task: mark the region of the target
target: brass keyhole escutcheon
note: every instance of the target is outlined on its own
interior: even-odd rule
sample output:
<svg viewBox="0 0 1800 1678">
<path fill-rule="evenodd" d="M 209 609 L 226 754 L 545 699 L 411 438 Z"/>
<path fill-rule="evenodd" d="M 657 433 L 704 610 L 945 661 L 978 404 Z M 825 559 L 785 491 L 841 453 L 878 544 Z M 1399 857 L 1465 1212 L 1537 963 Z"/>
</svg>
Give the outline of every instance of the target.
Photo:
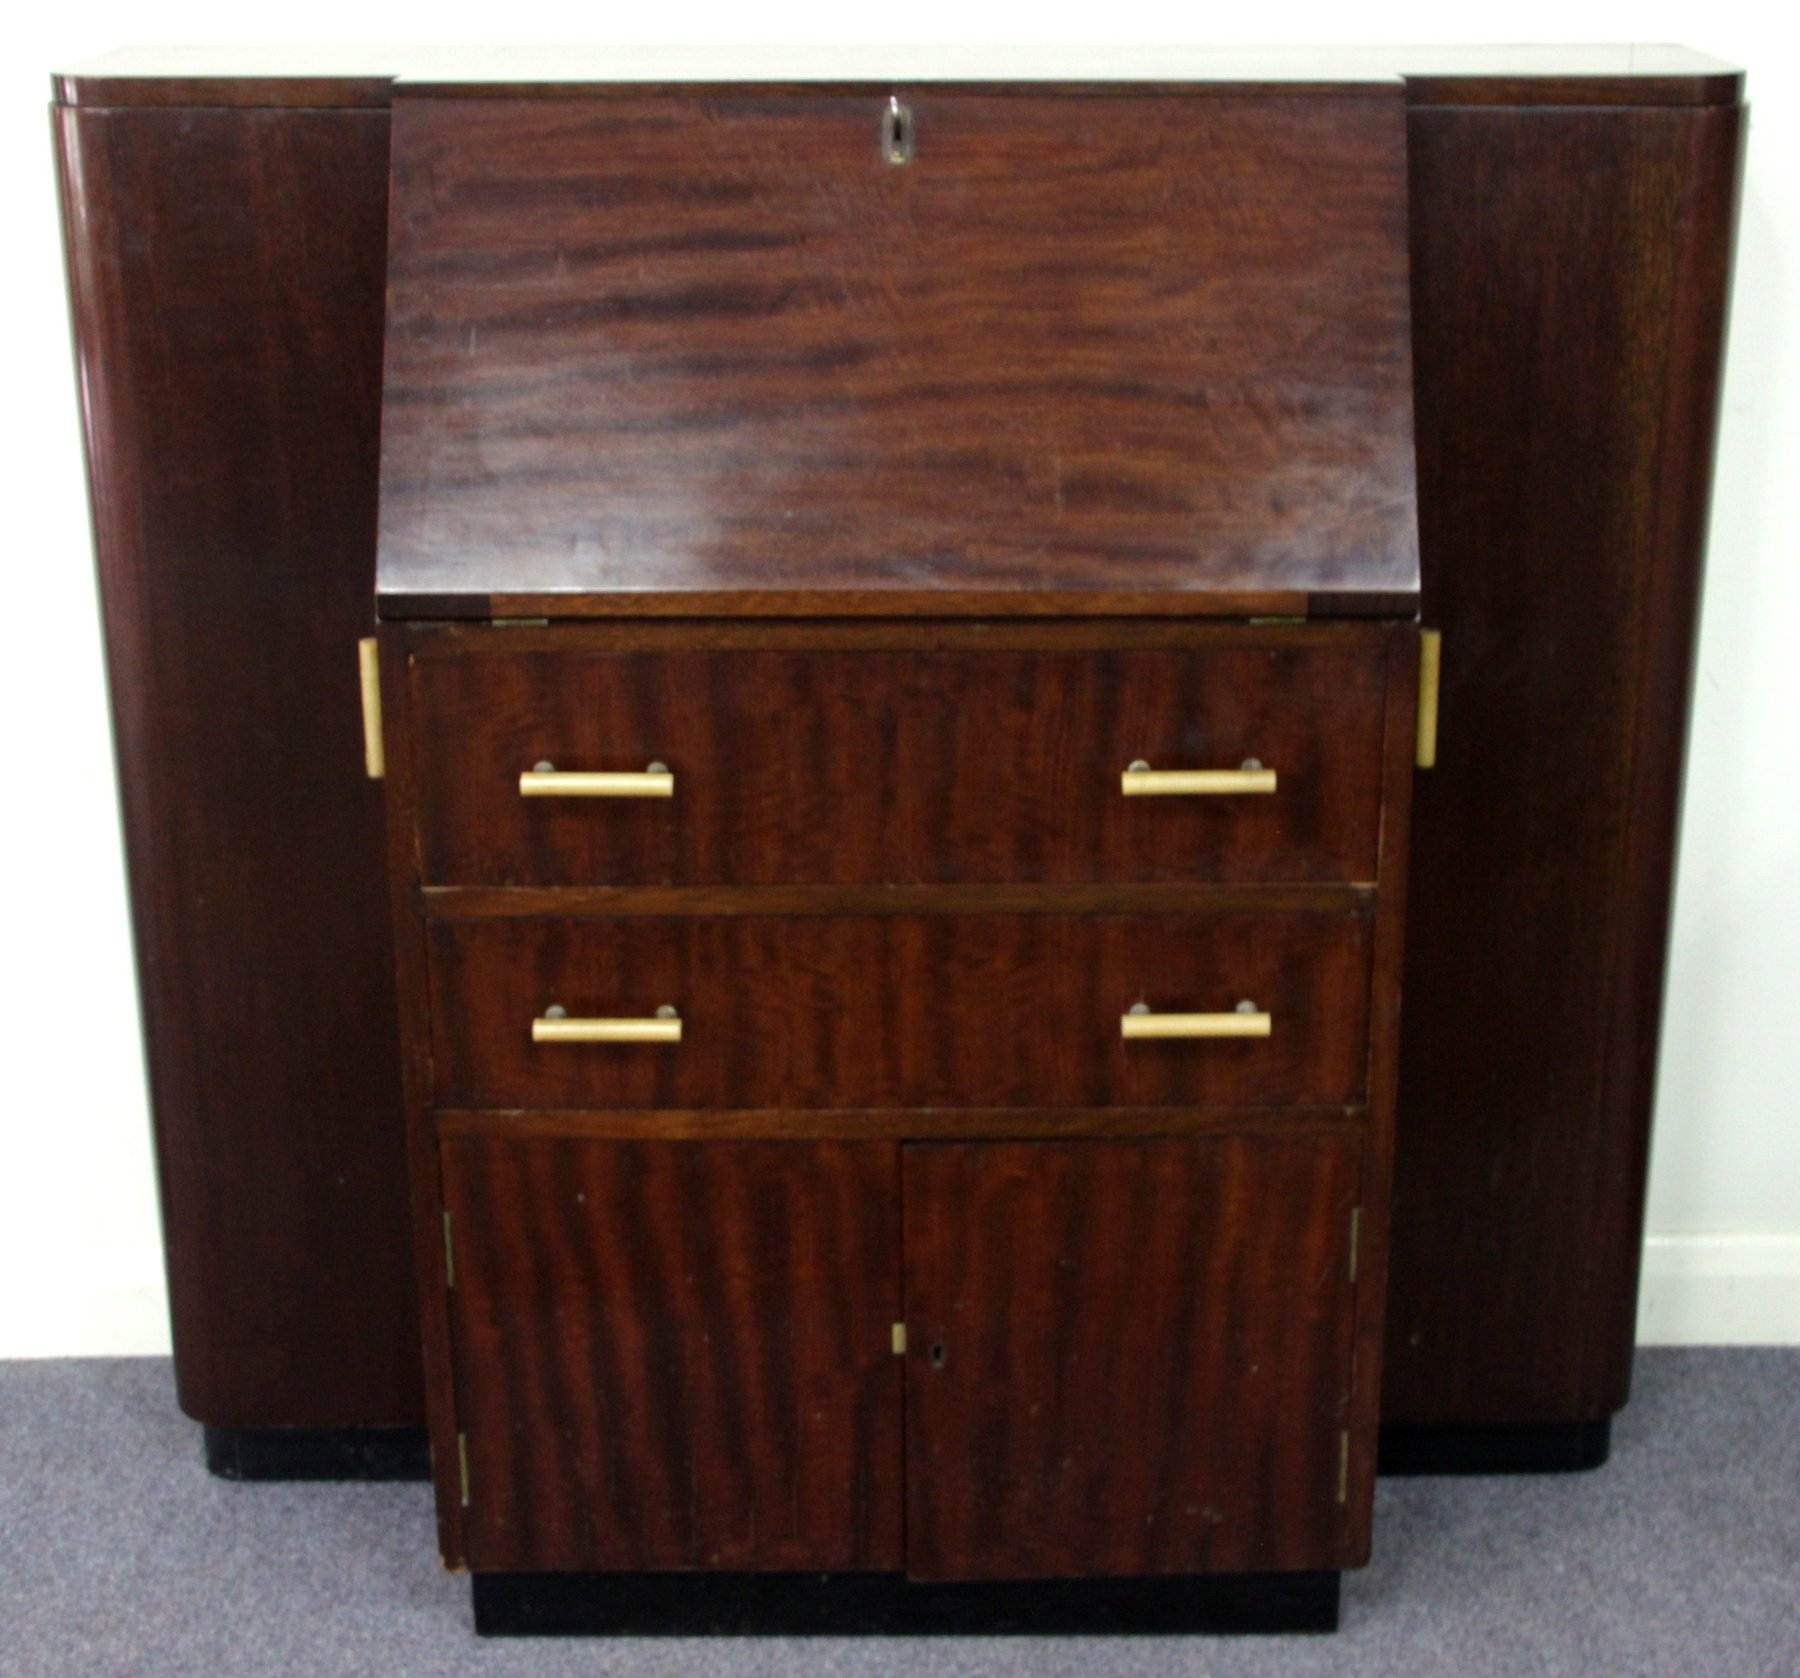
<svg viewBox="0 0 1800 1678">
<path fill-rule="evenodd" d="M 914 122 L 912 110 L 895 96 L 889 100 L 882 119 L 882 150 L 887 162 L 892 165 L 904 165 L 910 163 L 914 154 Z"/>
<path fill-rule="evenodd" d="M 946 1361 L 946 1347 L 941 1343 L 935 1343 L 930 1346 L 928 1355 L 932 1367 L 936 1369 L 942 1369 Z"/>
</svg>

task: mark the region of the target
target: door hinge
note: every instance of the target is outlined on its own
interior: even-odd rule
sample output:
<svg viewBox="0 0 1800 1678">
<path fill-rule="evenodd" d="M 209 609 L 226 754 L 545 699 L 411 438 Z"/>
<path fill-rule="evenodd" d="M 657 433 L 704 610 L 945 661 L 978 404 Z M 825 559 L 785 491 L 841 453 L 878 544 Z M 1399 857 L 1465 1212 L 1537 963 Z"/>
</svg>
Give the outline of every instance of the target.
<svg viewBox="0 0 1800 1678">
<path fill-rule="evenodd" d="M 471 1505 L 470 1476 L 466 1432 L 459 1432 L 457 1437 L 458 1447 L 461 1504 L 465 1509 Z"/>
<path fill-rule="evenodd" d="M 1436 764 L 1441 676 L 1441 630 L 1420 629 L 1420 655 L 1415 754 L 1416 768 L 1432 769 Z"/>
<path fill-rule="evenodd" d="M 447 1288 L 454 1289 L 456 1280 L 452 1225 L 452 1214 L 446 1210 L 443 1214 L 443 1224 Z"/>
<path fill-rule="evenodd" d="M 1336 1501 L 1340 1504 L 1347 1503 L 1350 1455 L 1350 1435 L 1347 1429 L 1340 1432 L 1340 1449 L 1338 1469 Z M 466 1483 L 465 1479 L 465 1503 L 467 1502 Z"/>
<path fill-rule="evenodd" d="M 374 637 L 359 639 L 358 648 L 366 774 L 371 779 L 383 779 L 385 774 L 385 760 L 382 725 L 379 660 L 379 643 Z"/>
<path fill-rule="evenodd" d="M 1351 1209 L 1349 1232 L 1349 1243 L 1348 1280 L 1353 1286 L 1357 1282 L 1359 1263 L 1361 1206 L 1357 1206 Z"/>
<path fill-rule="evenodd" d="M 892 1326 L 891 1344 L 893 1354 L 897 1356 L 905 1355 L 907 1348 L 907 1325 L 903 1322 L 895 1322 Z"/>
</svg>

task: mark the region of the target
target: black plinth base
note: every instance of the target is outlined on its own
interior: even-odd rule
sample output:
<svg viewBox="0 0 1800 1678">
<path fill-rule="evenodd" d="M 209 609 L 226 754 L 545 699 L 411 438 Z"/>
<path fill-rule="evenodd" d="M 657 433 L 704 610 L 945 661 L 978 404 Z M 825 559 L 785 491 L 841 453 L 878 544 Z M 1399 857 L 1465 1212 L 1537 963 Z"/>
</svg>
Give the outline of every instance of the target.
<svg viewBox="0 0 1800 1678">
<path fill-rule="evenodd" d="M 1378 1471 L 1383 1475 L 1484 1475 L 1573 1472 L 1599 1468 L 1608 1458 L 1610 1446 L 1610 1418 L 1580 1422 L 1543 1424 L 1384 1426 L 1380 1429 Z"/>
<path fill-rule="evenodd" d="M 430 1462 L 426 1431 L 421 1428 L 362 1427 L 338 1429 L 288 1428 L 231 1428 L 204 1426 L 205 1462 L 215 1476 L 240 1481 L 376 1481 L 429 1480 Z"/>
<path fill-rule="evenodd" d="M 482 1635 L 674 1635 L 807 1635 L 1257 1633 L 1334 1631 L 1338 1625 L 1339 1574 L 1335 1571 L 1235 1575 L 918 1584 L 896 1574 L 474 1573 L 472 1579 L 475 1628 Z"/>
</svg>

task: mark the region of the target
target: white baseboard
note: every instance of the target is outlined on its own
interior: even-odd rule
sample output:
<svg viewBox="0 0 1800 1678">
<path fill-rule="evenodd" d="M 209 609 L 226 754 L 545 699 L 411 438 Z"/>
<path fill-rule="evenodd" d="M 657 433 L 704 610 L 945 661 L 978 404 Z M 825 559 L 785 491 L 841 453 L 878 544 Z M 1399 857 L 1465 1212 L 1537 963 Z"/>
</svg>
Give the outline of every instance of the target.
<svg viewBox="0 0 1800 1678">
<path fill-rule="evenodd" d="M 1637 1331 L 1641 1345 L 1800 1345 L 1800 1237 L 1731 1235 L 1652 1236 L 1646 1239 Z"/>
<path fill-rule="evenodd" d="M 89 1279 L 85 1282 L 13 1295 L 0 1292 L 0 1358 L 92 1357 L 169 1355 L 170 1331 L 166 1290 L 160 1280 L 137 1283 Z"/>
</svg>

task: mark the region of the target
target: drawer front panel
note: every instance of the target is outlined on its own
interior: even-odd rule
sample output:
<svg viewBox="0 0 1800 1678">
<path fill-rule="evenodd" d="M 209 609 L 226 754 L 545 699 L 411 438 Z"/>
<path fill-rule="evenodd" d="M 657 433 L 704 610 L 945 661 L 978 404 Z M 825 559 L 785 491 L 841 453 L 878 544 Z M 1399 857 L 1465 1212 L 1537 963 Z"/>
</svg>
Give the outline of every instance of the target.
<svg viewBox="0 0 1800 1678">
<path fill-rule="evenodd" d="M 1357 914 L 714 917 L 435 922 L 429 929 L 436 1097 L 443 1107 L 632 1109 L 1353 1105 L 1364 1096 L 1371 922 Z M 1242 1002 L 1269 1016 L 1268 1035 L 1124 1038 L 1121 1020 L 1140 1004 L 1139 1027 L 1171 1015 L 1203 1017 L 1196 1031 L 1236 1031 Z M 541 1030 L 575 1030 L 585 1020 L 623 1025 L 611 1041 L 533 1041 L 534 1025 L 557 1006 L 569 1017 Z M 679 1012 L 679 1041 L 656 1014 L 663 1007 Z M 664 1041 L 617 1041 L 635 1028 Z"/>
<path fill-rule="evenodd" d="M 461 653 L 417 658 L 411 679 L 418 720 L 421 866 L 426 884 L 507 885 L 1271 881 L 1367 881 L 1374 877 L 1386 660 L 1378 645 L 1295 645 L 1065 652 L 718 651 Z M 672 772 L 672 796 L 521 796 L 519 776 L 543 762 L 563 771 L 640 775 L 654 762 Z M 1125 797 L 1120 774 L 1139 760 L 1155 770 L 1239 770 L 1249 759 L 1275 772 L 1275 788 Z"/>
</svg>

